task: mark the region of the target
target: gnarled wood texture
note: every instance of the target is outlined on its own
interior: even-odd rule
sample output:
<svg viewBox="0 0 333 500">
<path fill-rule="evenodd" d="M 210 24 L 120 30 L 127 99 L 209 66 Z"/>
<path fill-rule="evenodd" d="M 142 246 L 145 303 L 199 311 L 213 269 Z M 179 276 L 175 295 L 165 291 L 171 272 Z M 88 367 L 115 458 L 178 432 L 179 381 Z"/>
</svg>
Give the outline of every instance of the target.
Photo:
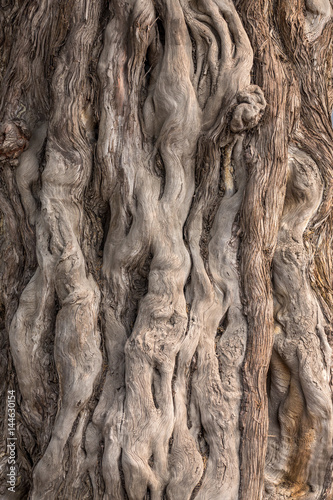
<svg viewBox="0 0 333 500">
<path fill-rule="evenodd" d="M 328 500 L 333 499 L 332 396 L 333 297 L 332 250 L 333 134 L 330 118 L 333 106 L 332 63 L 332 3 L 328 0 L 67 0 L 19 0 L 1 4 L 0 61 L 0 264 L 2 453 L 0 460 L 2 498 L 106 500 L 283 500 L 287 499 Z M 7 491 L 6 389 L 16 389 L 17 435 L 17 492 Z"/>
</svg>

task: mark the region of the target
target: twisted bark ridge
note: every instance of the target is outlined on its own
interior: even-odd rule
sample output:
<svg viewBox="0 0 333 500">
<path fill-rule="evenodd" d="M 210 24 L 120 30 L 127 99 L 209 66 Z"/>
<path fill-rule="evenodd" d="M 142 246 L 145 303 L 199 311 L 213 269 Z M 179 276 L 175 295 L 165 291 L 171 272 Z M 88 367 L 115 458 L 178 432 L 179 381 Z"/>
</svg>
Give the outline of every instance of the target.
<svg viewBox="0 0 333 500">
<path fill-rule="evenodd" d="M 333 134 L 330 118 L 333 106 L 332 63 L 333 7 L 330 0 L 114 0 L 21 0 L 1 3 L 0 64 L 0 163 L 1 459 L 0 498 L 107 500 L 278 500 L 290 499 L 328 500 L 333 498 L 332 398 L 333 296 L 333 229 L 332 198 Z M 8 490 L 7 390 L 16 390 L 16 493 Z"/>
</svg>

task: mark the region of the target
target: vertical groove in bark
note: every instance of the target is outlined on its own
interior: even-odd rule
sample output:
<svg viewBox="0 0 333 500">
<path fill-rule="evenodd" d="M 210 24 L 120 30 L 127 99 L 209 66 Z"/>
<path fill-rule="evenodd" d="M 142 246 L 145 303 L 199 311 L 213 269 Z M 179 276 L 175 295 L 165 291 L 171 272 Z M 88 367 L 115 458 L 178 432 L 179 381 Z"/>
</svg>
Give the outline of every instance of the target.
<svg viewBox="0 0 333 500">
<path fill-rule="evenodd" d="M 214 500 L 303 498 L 321 500 L 331 498 L 332 363 L 330 350 L 332 322 L 332 129 L 330 125 L 332 62 L 332 9 L 329 1 L 179 0 L 82 0 L 67 2 L 23 0 L 1 11 L 5 36 L 1 36 L 0 146 L 1 196 L 0 247 L 4 258 L 0 265 L 1 289 L 1 345 L 10 344 L 8 359 L 15 364 L 1 390 L 6 392 L 7 382 L 16 387 L 20 436 L 18 446 L 22 498 L 165 500 L 185 499 Z M 4 354 L 0 363 L 2 372 L 7 359 Z M 6 454 L 0 465 L 6 470 Z"/>
</svg>

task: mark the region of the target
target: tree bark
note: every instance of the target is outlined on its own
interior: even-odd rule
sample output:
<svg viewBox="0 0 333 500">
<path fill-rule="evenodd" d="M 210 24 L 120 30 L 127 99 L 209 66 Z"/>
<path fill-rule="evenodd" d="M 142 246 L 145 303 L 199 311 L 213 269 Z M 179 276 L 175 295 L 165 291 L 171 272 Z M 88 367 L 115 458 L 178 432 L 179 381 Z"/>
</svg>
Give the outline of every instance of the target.
<svg viewBox="0 0 333 500">
<path fill-rule="evenodd" d="M 333 344 L 333 229 L 332 198 L 333 132 L 330 118 L 333 107 L 333 6 L 330 0 L 180 0 L 19 0 L 1 3 L 0 62 L 0 209 L 1 474 L 0 491 L 3 499 L 167 500 L 333 500 L 332 350 Z M 10 452 L 15 432 L 15 491 L 9 489 Z M 13 413 L 7 391 L 15 391 L 15 426 L 9 426 Z"/>
</svg>

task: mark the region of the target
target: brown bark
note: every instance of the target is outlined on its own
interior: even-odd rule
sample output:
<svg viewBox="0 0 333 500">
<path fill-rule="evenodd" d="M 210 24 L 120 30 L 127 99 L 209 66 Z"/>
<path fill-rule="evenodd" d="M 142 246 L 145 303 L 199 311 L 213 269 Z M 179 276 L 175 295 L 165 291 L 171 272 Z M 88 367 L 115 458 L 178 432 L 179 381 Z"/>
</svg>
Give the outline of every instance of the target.
<svg viewBox="0 0 333 500">
<path fill-rule="evenodd" d="M 333 292 L 332 257 L 333 132 L 330 119 L 332 108 L 332 6 L 330 0 L 70 0 L 22 0 L 1 6 L 0 61 L 0 199 L 1 425 L 1 498 L 59 499 L 158 500 L 283 500 L 289 498 L 328 500 L 333 498 L 332 400 Z M 8 489 L 9 448 L 7 391 L 13 389 L 16 395 L 15 493 Z"/>
</svg>

